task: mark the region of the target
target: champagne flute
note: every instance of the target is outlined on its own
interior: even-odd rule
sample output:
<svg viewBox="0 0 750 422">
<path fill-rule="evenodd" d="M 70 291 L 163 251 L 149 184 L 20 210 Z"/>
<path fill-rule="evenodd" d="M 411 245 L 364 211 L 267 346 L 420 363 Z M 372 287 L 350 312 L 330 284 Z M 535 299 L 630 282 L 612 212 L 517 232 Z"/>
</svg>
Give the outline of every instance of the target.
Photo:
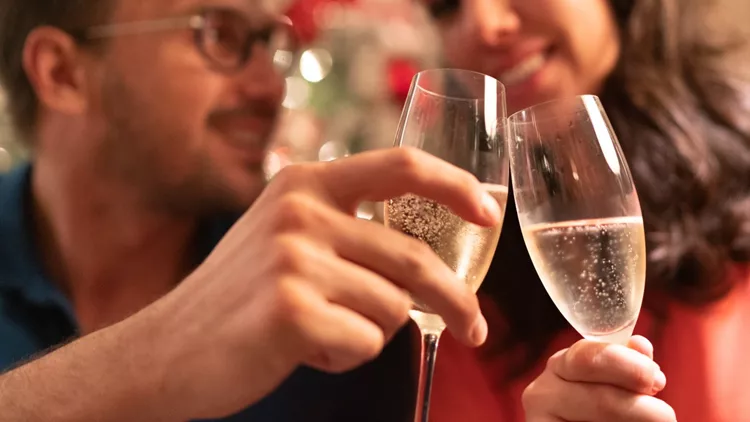
<svg viewBox="0 0 750 422">
<path fill-rule="evenodd" d="M 525 242 L 535 267 L 548 293 L 568 322 L 585 338 L 598 341 L 626 344 L 632 334 L 640 309 L 644 292 L 646 261 L 645 240 L 641 210 L 629 168 L 608 118 L 597 96 L 580 96 L 537 105 L 514 114 L 508 119 L 510 131 L 509 148 L 515 200 Z"/>
<path fill-rule="evenodd" d="M 494 78 L 475 72 L 450 69 L 425 70 L 414 77 L 407 102 L 403 111 L 396 138 L 395 146 L 419 148 L 475 175 L 487 190 L 497 201 L 504 213 L 508 194 L 509 164 L 505 153 L 507 126 L 504 86 Z M 476 292 L 487 273 L 500 235 L 501 224 L 494 227 L 481 227 L 465 221 L 441 204 L 413 195 L 405 195 L 385 203 L 385 225 L 418 239 L 429 245 L 469 288 Z M 439 338 L 445 327 L 443 319 L 431 311 L 415 297 L 415 305 L 409 316 L 418 326 L 422 335 L 422 352 L 415 421 L 427 422 L 430 394 Z"/>
</svg>

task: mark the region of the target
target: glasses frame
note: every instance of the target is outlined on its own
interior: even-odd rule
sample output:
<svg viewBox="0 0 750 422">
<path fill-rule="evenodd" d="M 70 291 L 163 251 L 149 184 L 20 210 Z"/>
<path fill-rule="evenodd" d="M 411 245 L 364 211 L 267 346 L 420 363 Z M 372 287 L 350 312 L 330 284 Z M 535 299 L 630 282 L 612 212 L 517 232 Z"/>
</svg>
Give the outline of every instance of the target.
<svg viewBox="0 0 750 422">
<path fill-rule="evenodd" d="M 292 67 L 298 55 L 298 47 L 292 21 L 287 16 L 279 16 L 263 28 L 248 33 L 241 50 L 234 65 L 227 65 L 212 57 L 206 50 L 205 44 L 207 25 L 207 15 L 213 13 L 229 13 L 247 20 L 237 11 L 227 8 L 207 8 L 191 14 L 158 19 L 106 24 L 93 26 L 81 31 L 69 31 L 71 35 L 80 42 L 101 40 L 109 38 L 186 29 L 192 30 L 194 34 L 193 40 L 197 49 L 203 58 L 213 66 L 225 72 L 234 72 L 244 68 L 251 59 L 253 47 L 259 43 L 263 43 L 269 47 L 274 65 L 281 74 L 287 74 Z M 277 35 L 288 37 L 290 49 L 274 48 L 271 44 L 271 39 Z"/>
</svg>

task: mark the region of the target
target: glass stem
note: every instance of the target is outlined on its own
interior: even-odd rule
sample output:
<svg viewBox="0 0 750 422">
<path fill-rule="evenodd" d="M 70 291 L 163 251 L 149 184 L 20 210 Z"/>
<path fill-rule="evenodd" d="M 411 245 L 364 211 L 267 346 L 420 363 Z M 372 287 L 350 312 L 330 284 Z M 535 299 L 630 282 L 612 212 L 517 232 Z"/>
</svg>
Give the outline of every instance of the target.
<svg viewBox="0 0 750 422">
<path fill-rule="evenodd" d="M 429 331 L 420 329 L 422 337 L 421 358 L 415 419 L 415 422 L 427 422 L 428 418 L 430 402 L 430 398 L 438 346 L 441 332 Z"/>
</svg>

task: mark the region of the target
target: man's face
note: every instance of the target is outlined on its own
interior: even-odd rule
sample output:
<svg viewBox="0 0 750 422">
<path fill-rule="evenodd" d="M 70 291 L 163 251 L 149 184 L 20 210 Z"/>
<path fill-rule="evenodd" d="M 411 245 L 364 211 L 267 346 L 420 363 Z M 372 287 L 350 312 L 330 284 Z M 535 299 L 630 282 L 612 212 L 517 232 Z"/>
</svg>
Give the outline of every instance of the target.
<svg viewBox="0 0 750 422">
<path fill-rule="evenodd" d="M 185 28 L 108 38 L 97 74 L 97 89 L 93 90 L 91 113 L 102 139 L 97 139 L 95 157 L 106 176 L 113 177 L 126 184 L 148 205 L 165 211 L 190 215 L 243 210 L 250 205 L 264 185 L 263 162 L 268 142 L 276 120 L 284 88 L 283 79 L 273 67 L 272 53 L 259 42 L 251 49 L 249 61 L 234 72 L 220 69 L 203 55 L 196 45 L 196 31 Z M 231 9 L 259 28 L 269 24 L 274 17 L 264 15 L 257 6 L 260 2 L 241 0 L 155 0 L 145 1 L 119 0 L 111 23 L 146 21 L 187 15 L 208 8 Z M 221 31 L 213 35 L 219 38 L 226 36 Z"/>
</svg>

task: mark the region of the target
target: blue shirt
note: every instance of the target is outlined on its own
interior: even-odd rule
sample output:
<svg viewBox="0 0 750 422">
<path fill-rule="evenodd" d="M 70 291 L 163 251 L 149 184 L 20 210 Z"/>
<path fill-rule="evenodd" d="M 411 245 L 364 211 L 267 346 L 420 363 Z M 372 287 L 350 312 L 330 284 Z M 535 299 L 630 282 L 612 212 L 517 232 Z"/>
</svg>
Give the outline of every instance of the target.
<svg viewBox="0 0 750 422">
<path fill-rule="evenodd" d="M 70 301 L 46 275 L 32 236 L 33 224 L 29 210 L 31 165 L 23 165 L 7 175 L 0 176 L 0 372 L 41 355 L 50 348 L 78 335 L 78 325 Z M 297 371 L 270 396 L 246 410 L 221 421 L 234 422 L 248 421 L 257 422 L 326 422 L 373 421 L 402 422 L 410 421 L 414 400 L 415 382 L 408 330 L 400 332 L 378 359 L 358 369 L 342 375 L 331 375 L 304 368 Z M 223 219 L 216 219 L 205 226 L 199 233 L 196 247 L 204 258 L 213 249 L 231 224 Z"/>
</svg>

